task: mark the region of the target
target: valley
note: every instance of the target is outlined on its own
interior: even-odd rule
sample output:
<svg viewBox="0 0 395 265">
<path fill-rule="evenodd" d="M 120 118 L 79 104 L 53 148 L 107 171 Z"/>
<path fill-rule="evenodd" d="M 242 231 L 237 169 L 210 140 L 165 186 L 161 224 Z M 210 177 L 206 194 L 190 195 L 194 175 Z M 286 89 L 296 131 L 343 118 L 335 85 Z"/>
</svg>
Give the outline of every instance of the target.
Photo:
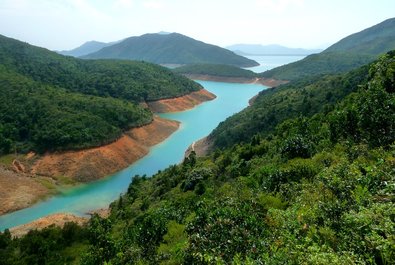
<svg viewBox="0 0 395 265">
<path fill-rule="evenodd" d="M 328 24 L 324 17 L 329 7 L 339 10 L 337 5 L 325 3 L 326 9 L 299 1 L 285 1 L 275 9 L 267 2 L 246 0 L 251 8 L 247 19 L 241 11 L 247 4 L 228 3 L 224 11 L 231 19 L 218 15 L 216 2 L 210 2 L 210 10 L 196 12 L 200 7 L 190 2 L 180 15 L 173 3 L 120 1 L 115 4 L 86 2 L 70 3 L 68 10 L 80 10 L 93 20 L 92 11 L 100 20 L 104 41 L 90 41 L 74 49 L 55 52 L 0 34 L 0 265 L 19 264 L 268 264 L 392 264 L 395 256 L 395 19 L 369 11 L 362 24 L 358 17 L 364 12 L 344 2 L 346 17 L 340 11 Z M 143 14 L 155 14 L 152 24 L 138 23 L 142 30 L 154 25 L 157 18 L 169 22 L 169 15 L 180 26 L 189 25 L 187 31 L 206 40 L 215 39 L 233 51 L 174 32 L 145 33 L 123 23 L 138 21 L 136 14 L 124 12 L 122 27 L 114 27 L 115 13 L 122 14 L 120 7 L 126 11 L 138 10 Z M 282 39 L 287 32 L 286 40 L 314 47 L 328 38 L 336 41 L 325 50 L 289 48 L 279 45 L 242 44 L 228 46 L 226 40 L 236 43 L 254 43 L 254 39 Z M 15 5 L 0 2 L 1 15 L 12 20 L 7 14 L 27 6 L 28 0 Z M 362 28 L 350 30 L 341 18 L 351 21 Z M 190 27 L 194 13 L 199 13 L 199 27 Z M 117 33 L 128 29 L 136 35 L 121 38 Z M 60 0 L 54 7 L 67 13 Z M 216 23 L 204 24 L 215 14 Z M 369 16 L 377 16 L 373 25 L 368 23 Z M 312 20 L 311 12 L 324 16 Z M 98 19 L 88 30 L 94 32 Z M 375 9 L 387 12 L 381 6 L 373 5 Z M 35 1 L 44 11 L 48 8 Z"/>
</svg>

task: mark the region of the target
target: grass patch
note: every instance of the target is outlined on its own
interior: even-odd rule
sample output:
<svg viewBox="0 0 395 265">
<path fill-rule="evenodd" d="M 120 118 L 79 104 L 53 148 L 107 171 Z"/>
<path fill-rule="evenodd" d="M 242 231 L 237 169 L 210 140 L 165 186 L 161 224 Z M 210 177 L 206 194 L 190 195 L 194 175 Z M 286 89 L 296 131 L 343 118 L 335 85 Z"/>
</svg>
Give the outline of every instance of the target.
<svg viewBox="0 0 395 265">
<path fill-rule="evenodd" d="M 48 179 L 44 178 L 38 178 L 38 182 L 49 190 L 55 190 L 57 189 L 55 184 L 53 182 Z"/>
<path fill-rule="evenodd" d="M 11 166 L 14 159 L 15 159 L 15 155 L 13 154 L 10 154 L 6 155 L 0 156 L 0 164 L 7 166 Z"/>
<path fill-rule="evenodd" d="M 62 186 L 74 186 L 80 183 L 78 183 L 78 182 L 70 177 L 64 176 L 57 176 L 55 177 L 56 183 L 57 185 Z"/>
</svg>

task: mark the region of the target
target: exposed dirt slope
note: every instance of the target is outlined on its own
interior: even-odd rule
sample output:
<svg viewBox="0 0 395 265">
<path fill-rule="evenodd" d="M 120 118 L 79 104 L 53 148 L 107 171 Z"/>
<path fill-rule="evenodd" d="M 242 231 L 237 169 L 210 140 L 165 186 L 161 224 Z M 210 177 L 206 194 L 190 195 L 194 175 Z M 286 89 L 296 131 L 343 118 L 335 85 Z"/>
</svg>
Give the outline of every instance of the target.
<svg viewBox="0 0 395 265">
<path fill-rule="evenodd" d="M 26 234 L 31 230 L 36 229 L 40 230 L 49 226 L 52 225 L 63 227 L 65 223 L 69 222 L 73 222 L 77 223 L 81 225 L 85 223 L 90 219 L 86 217 L 79 217 L 71 214 L 67 214 L 59 213 L 43 217 L 34 221 L 30 223 L 14 227 L 10 229 L 11 234 L 16 237 L 20 237 Z"/>
<path fill-rule="evenodd" d="M 39 179 L 30 176 L 26 174 L 22 173 L 15 172 L 0 165 L 0 215 L 23 208 L 27 207 L 46 195 L 49 191 L 44 185 L 40 184 Z"/>
<path fill-rule="evenodd" d="M 156 117 L 151 124 L 138 128 L 131 129 L 118 140 L 110 144 L 104 146 L 83 150 L 52 153 L 45 154 L 35 162 L 31 169 L 32 174 L 48 176 L 67 176 L 81 182 L 86 182 L 98 179 L 121 170 L 147 154 L 150 146 L 154 145 L 164 140 L 173 132 L 178 129 L 179 123 L 175 121 L 167 120 Z"/>
<path fill-rule="evenodd" d="M 152 111 L 157 113 L 176 112 L 191 109 L 196 106 L 203 102 L 215 99 L 217 97 L 211 93 L 204 89 L 197 91 L 181 97 L 169 99 L 165 99 L 157 101 L 151 102 L 147 102 L 148 106 Z"/>
</svg>

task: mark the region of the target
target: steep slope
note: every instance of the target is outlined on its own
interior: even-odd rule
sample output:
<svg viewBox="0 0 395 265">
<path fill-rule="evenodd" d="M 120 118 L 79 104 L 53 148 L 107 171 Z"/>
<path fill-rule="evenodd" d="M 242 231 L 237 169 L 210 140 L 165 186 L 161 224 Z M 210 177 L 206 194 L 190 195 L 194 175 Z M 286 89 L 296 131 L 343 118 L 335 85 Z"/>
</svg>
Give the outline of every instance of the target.
<svg viewBox="0 0 395 265">
<path fill-rule="evenodd" d="M 274 129 L 279 124 L 285 120 L 291 118 L 295 118 L 299 116 L 311 116 L 318 112 L 331 109 L 335 103 L 356 89 L 358 84 L 363 84 L 367 77 L 368 72 L 368 68 L 364 66 L 349 73 L 341 75 L 331 75 L 320 77 L 304 78 L 276 88 L 263 91 L 255 99 L 253 105 L 238 113 L 230 117 L 219 125 L 210 135 L 209 138 L 215 148 L 222 148 L 234 145 L 235 143 L 246 142 L 255 135 L 259 134 L 264 137 Z"/>
<path fill-rule="evenodd" d="M 342 73 L 366 64 L 376 59 L 379 55 L 395 49 L 395 18 L 391 18 L 374 26 L 357 33 L 351 35 L 347 37 L 320 53 L 308 56 L 302 60 L 264 72 L 260 76 L 274 78 L 284 80 L 295 80 L 299 78 L 316 75 Z"/>
<path fill-rule="evenodd" d="M 346 52 L 355 52 L 376 55 L 394 49 L 395 45 L 395 18 L 385 20 L 385 21 L 372 27 L 366 29 L 362 31 L 351 35 L 343 39 L 329 47 L 323 52 L 337 52 L 341 51 Z"/>
<path fill-rule="evenodd" d="M 233 44 L 235 45 L 227 46 L 226 48 L 238 54 L 243 55 L 307 55 L 315 53 L 318 53 L 322 51 L 321 49 L 311 49 L 295 48 L 291 48 L 280 45 L 274 44 L 270 45 L 250 44 Z"/>
<path fill-rule="evenodd" d="M 74 49 L 70 50 L 68 50 L 58 51 L 58 53 L 63 55 L 77 57 L 83 56 L 98 51 L 103 48 L 114 44 L 118 42 L 113 42 L 107 43 L 95 41 L 89 41 Z"/>
<path fill-rule="evenodd" d="M 120 137 L 123 131 L 127 129 L 144 125 L 151 122 L 153 113 L 137 104 L 142 102 L 182 96 L 201 89 L 200 85 L 183 77 L 174 74 L 166 68 L 147 63 L 119 61 L 88 61 L 60 55 L 42 48 L 35 47 L 19 41 L 0 36 L 0 154 L 13 151 L 24 152 L 31 150 L 41 152 L 52 150 L 78 149 L 102 145 L 113 141 Z"/>
<path fill-rule="evenodd" d="M 228 50 L 196 40 L 186 36 L 176 33 L 169 34 L 147 34 L 137 37 L 130 37 L 119 43 L 102 49 L 99 51 L 82 57 L 85 59 L 113 59 L 140 60 L 160 64 L 195 64 L 199 63 L 222 64 L 234 65 L 241 67 L 250 67 L 259 65 L 254 61 L 238 55 Z"/>
</svg>

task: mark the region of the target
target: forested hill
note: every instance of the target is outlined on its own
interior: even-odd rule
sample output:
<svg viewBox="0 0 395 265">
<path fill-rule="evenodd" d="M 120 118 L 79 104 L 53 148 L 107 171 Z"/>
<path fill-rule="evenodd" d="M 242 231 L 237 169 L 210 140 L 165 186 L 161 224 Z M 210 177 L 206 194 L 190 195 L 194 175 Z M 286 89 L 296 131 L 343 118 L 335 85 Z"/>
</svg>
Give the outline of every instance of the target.
<svg viewBox="0 0 395 265">
<path fill-rule="evenodd" d="M 71 50 L 67 50 L 59 51 L 58 53 L 63 55 L 70 56 L 78 57 L 86 55 L 97 51 L 105 47 L 115 44 L 116 42 L 107 43 L 95 41 L 89 41 L 76 48 Z"/>
<path fill-rule="evenodd" d="M 9 38 L 0 35 L 0 64 L 4 66 L 8 71 L 13 71 L 26 76 L 36 81 L 55 86 L 59 86 L 72 91 L 91 95 L 104 96 L 108 96 L 140 102 L 147 100 L 154 100 L 184 95 L 190 92 L 198 90 L 202 88 L 200 85 L 183 77 L 174 74 L 167 68 L 148 63 L 129 61 L 101 60 L 84 60 L 71 57 L 66 57 L 42 48 L 37 47 Z"/>
<path fill-rule="evenodd" d="M 149 123 L 153 114 L 136 104 L 145 101 L 180 96 L 201 89 L 200 85 L 181 76 L 176 75 L 166 68 L 148 63 L 123 61 L 102 61 L 96 60 L 88 61 L 60 55 L 42 48 L 35 47 L 0 35 L 0 154 L 5 154 L 11 152 L 26 152 L 32 150 L 42 152 L 50 150 L 78 149 L 102 145 L 118 138 L 124 130 Z"/>
<path fill-rule="evenodd" d="M 356 53 L 354 52 L 376 55 L 391 50 L 395 49 L 395 18 L 392 18 L 372 27 L 366 29 L 360 32 L 351 35 L 343 39 L 329 47 L 323 52 L 336 52 L 340 51 L 351 52 Z"/>
<path fill-rule="evenodd" d="M 223 48 L 205 43 L 177 33 L 169 34 L 147 34 L 137 37 L 130 37 L 119 43 L 102 49 L 97 52 L 82 57 L 86 59 L 114 59 L 141 60 L 159 64 L 221 64 L 233 65 L 240 67 L 247 67 L 258 66 L 257 62 L 243 57 Z"/>
<path fill-rule="evenodd" d="M 317 75 L 341 73 L 357 68 L 374 60 L 380 55 L 389 51 L 395 49 L 395 18 L 391 18 L 381 23 L 357 33 L 351 35 L 339 41 L 319 54 L 315 54 L 308 56 L 302 60 L 267 71 L 261 74 L 262 77 L 269 77 L 284 80 L 294 80 L 304 77 Z"/>
<path fill-rule="evenodd" d="M 12 239 L 8 231 L 0 235 L 0 260 L 5 264 L 238 264 L 392 264 L 395 259 L 394 244 L 395 218 L 395 159 L 395 51 L 382 57 L 368 68 L 341 77 L 338 84 L 353 92 L 329 108 L 319 110 L 310 117 L 296 117 L 284 121 L 261 137 L 257 135 L 250 137 L 248 142 L 233 145 L 206 158 L 196 158 L 193 152 L 182 164 L 171 166 L 150 178 L 135 176 L 126 193 L 111 205 L 111 216 L 105 219 L 94 215 L 85 228 L 69 223 L 63 229 L 51 227 L 39 232 L 33 231 L 21 239 Z M 321 98 L 307 88 L 304 93 L 312 106 L 321 103 Z M 330 87 L 336 79 L 329 78 L 321 81 L 323 86 Z M 276 99 L 286 101 L 292 94 Z M 327 93 L 327 101 L 331 101 L 332 95 Z"/>
</svg>

